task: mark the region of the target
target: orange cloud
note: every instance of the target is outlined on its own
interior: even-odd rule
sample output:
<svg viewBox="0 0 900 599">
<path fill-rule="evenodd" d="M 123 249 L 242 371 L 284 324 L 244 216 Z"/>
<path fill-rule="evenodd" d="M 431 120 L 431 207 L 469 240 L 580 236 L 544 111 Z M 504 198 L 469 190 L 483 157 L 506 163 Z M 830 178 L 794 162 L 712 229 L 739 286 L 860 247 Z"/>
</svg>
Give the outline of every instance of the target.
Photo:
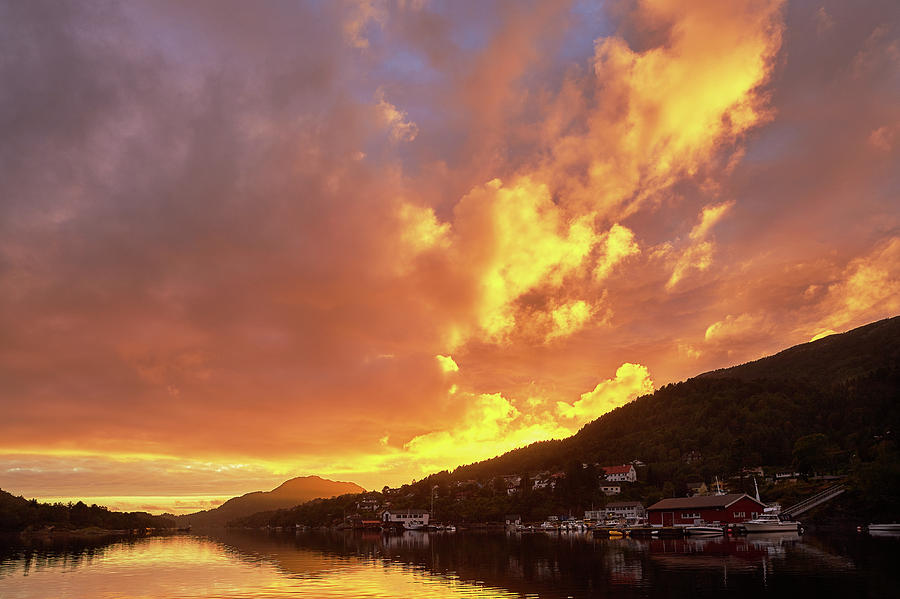
<svg viewBox="0 0 900 599">
<path fill-rule="evenodd" d="M 620 215 L 631 214 L 656 193 L 672 185 L 678 178 L 698 174 L 728 142 L 772 117 L 760 88 L 768 79 L 781 40 L 780 1 L 742 2 L 725 5 L 715 2 L 653 1 L 640 3 L 636 18 L 643 23 L 668 26 L 667 43 L 641 51 L 632 49 L 622 37 L 597 39 L 593 63 L 594 84 L 600 101 L 585 110 L 586 132 L 564 136 L 554 142 L 553 161 L 547 168 L 560 174 L 552 179 L 566 192 L 567 200 L 607 210 L 618 210 Z M 585 169 L 586 181 L 568 176 L 580 167 Z"/>
<path fill-rule="evenodd" d="M 413 122 L 409 120 L 406 112 L 401 110 L 386 100 L 383 90 L 379 90 L 376 95 L 377 103 L 376 107 L 382 121 L 388 129 L 390 137 L 392 141 L 399 141 L 410 142 L 414 140 L 418 134 L 418 126 Z"/>
<path fill-rule="evenodd" d="M 444 373 L 456 372 L 460 370 L 457 364 L 451 356 L 437 355 L 436 357 L 442 369 Z"/>
<path fill-rule="evenodd" d="M 629 363 L 624 363 L 617 369 L 615 378 L 599 382 L 592 391 L 582 394 L 579 399 L 572 404 L 557 402 L 557 412 L 561 418 L 574 420 L 576 429 L 585 423 L 629 402 L 640 396 L 654 392 L 654 387 L 647 368 L 639 364 Z"/>
<path fill-rule="evenodd" d="M 618 264 L 630 257 L 640 254 L 640 248 L 634 240 L 634 232 L 616 222 L 599 242 L 601 247 L 601 253 L 598 258 L 594 273 L 595 278 L 601 281 L 607 278 Z"/>
<path fill-rule="evenodd" d="M 719 344 L 731 344 L 737 346 L 748 341 L 752 341 L 769 334 L 771 328 L 765 316 L 756 314 L 741 314 L 737 316 L 730 315 L 708 326 L 704 336 L 706 343 Z"/>
<path fill-rule="evenodd" d="M 669 279 L 666 284 L 666 289 L 671 290 L 692 271 L 705 271 L 711 266 L 714 247 L 713 241 L 707 239 L 710 230 L 723 216 L 733 204 L 733 201 L 721 204 L 707 206 L 702 209 L 700 222 L 691 229 L 687 246 L 679 249 L 676 253 L 670 246 L 663 249 L 662 255 L 671 253 L 676 255 Z"/>
<path fill-rule="evenodd" d="M 842 327 L 850 323 L 863 323 L 882 314 L 895 314 L 900 311 L 900 237 L 891 237 L 868 254 L 851 261 L 841 274 L 839 280 L 828 286 L 827 293 L 822 306 L 828 313 L 821 319 L 834 327 Z"/>
<path fill-rule="evenodd" d="M 455 247 L 459 262 L 466 265 L 474 275 L 477 295 L 474 318 L 476 329 L 472 331 L 496 342 L 504 342 L 517 327 L 527 326 L 528 313 L 517 308 L 516 302 L 528 293 L 545 290 L 552 294 L 560 291 L 566 278 L 576 274 L 597 242 L 589 219 L 571 219 L 554 203 L 546 186 L 525 178 L 506 186 L 497 178 L 484 186 L 473 190 L 458 203 L 455 209 Z M 577 308 L 578 316 L 586 318 L 585 309 Z"/>
</svg>

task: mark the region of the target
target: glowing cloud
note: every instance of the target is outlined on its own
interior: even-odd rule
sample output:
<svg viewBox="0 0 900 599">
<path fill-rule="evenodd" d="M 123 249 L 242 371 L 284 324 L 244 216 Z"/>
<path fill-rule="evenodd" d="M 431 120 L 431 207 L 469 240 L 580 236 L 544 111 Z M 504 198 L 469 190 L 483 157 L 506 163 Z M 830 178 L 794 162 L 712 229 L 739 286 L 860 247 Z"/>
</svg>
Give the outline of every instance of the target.
<svg viewBox="0 0 900 599">
<path fill-rule="evenodd" d="M 378 101 L 377 106 L 378 111 L 383 122 L 388 129 L 392 140 L 409 142 L 414 140 L 418 134 L 418 126 L 413 122 L 408 120 L 407 113 L 400 110 L 385 99 L 383 91 L 379 90 L 376 96 Z"/>
<path fill-rule="evenodd" d="M 877 314 L 896 314 L 900 309 L 900 237 L 892 237 L 867 255 L 851 261 L 841 275 L 841 280 L 829 286 L 822 306 L 828 314 L 822 319 L 836 327 L 841 327 L 852 322 L 856 323 L 863 322 Z"/>
<path fill-rule="evenodd" d="M 458 372 L 459 368 L 457 364 L 451 356 L 437 355 L 436 357 L 443 372 L 447 373 L 454 372 Z"/>
<path fill-rule="evenodd" d="M 754 340 L 766 335 L 770 332 L 770 326 L 766 317 L 762 315 L 750 314 L 743 314 L 736 316 L 729 315 L 724 319 L 716 322 L 707 327 L 704 337 L 706 342 L 721 344 L 726 343 L 738 346 L 743 342 Z"/>
<path fill-rule="evenodd" d="M 578 300 L 573 302 L 562 305 L 552 310 L 551 315 L 553 326 L 546 338 L 548 341 L 556 338 L 570 336 L 585 326 L 591 318 L 592 312 L 591 307 L 583 300 Z"/>
<path fill-rule="evenodd" d="M 519 326 L 526 326 L 530 317 L 525 311 L 517 309 L 516 301 L 527 293 L 544 289 L 559 290 L 565 278 L 578 270 L 597 241 L 587 219 L 569 220 L 552 200 L 548 187 L 523 177 L 508 187 L 497 179 L 470 192 L 455 206 L 457 243 L 461 263 L 471 265 L 477 274 L 478 298 L 475 316 L 480 330 L 489 341 L 502 342 Z M 576 312 L 584 313 L 584 308 L 576 308 Z"/>
<path fill-rule="evenodd" d="M 404 202 L 399 209 L 398 216 L 401 222 L 401 238 L 414 253 L 425 251 L 436 247 L 446 249 L 449 245 L 450 224 L 439 222 L 432 208 L 425 206 L 418 206 Z"/>
<path fill-rule="evenodd" d="M 666 289 L 671 290 L 692 271 L 705 271 L 711 266 L 714 249 L 714 243 L 706 238 L 712 228 L 723 216 L 734 203 L 729 202 L 717 205 L 707 206 L 702 210 L 699 223 L 693 227 L 689 235 L 689 242 L 687 246 L 679 251 L 675 259 L 671 275 L 666 284 Z M 669 253 L 672 247 L 667 247 L 665 253 Z"/>
<path fill-rule="evenodd" d="M 811 342 L 827 337 L 831 335 L 837 334 L 837 332 L 830 329 L 828 329 L 817 333 L 808 340 Z"/>
<path fill-rule="evenodd" d="M 595 278 L 599 281 L 606 279 L 617 265 L 629 257 L 640 254 L 640 248 L 634 240 L 634 232 L 616 222 L 602 237 L 600 241 L 601 252 L 594 271 Z"/>
<path fill-rule="evenodd" d="M 677 179 L 696 175 L 714 159 L 715 154 L 745 131 L 771 118 L 764 95 L 758 89 L 769 78 L 773 61 L 781 42 L 780 1 L 754 2 L 747 0 L 726 5 L 715 2 L 653 1 L 640 3 L 635 17 L 641 23 L 670 25 L 667 42 L 643 51 L 634 51 L 621 36 L 598 39 L 592 65 L 599 101 L 587 110 L 588 132 L 563 136 L 554 143 L 553 162 L 547 165 L 558 185 L 569 193 L 568 201 L 609 210 L 621 208 L 621 214 L 630 214 L 658 192 L 672 185 Z M 571 171 L 586 168 L 587 181 L 571 180 Z"/>
<path fill-rule="evenodd" d="M 624 363 L 617 369 L 615 378 L 599 382 L 592 391 L 582 394 L 579 400 L 572 404 L 557 402 L 557 412 L 561 418 L 574 419 L 577 427 L 633 400 L 637 397 L 654 392 L 654 386 L 647 368 L 643 365 L 631 363 Z"/>
<path fill-rule="evenodd" d="M 522 414 L 511 402 L 499 393 L 478 395 L 462 394 L 461 400 L 467 402 L 463 420 L 449 429 L 433 431 L 413 438 L 403 446 L 402 451 L 389 457 L 389 462 L 395 464 L 400 463 L 412 465 L 423 474 L 491 457 L 536 441 L 571 435 L 571 429 L 557 425 L 552 418 L 539 418 Z"/>
</svg>

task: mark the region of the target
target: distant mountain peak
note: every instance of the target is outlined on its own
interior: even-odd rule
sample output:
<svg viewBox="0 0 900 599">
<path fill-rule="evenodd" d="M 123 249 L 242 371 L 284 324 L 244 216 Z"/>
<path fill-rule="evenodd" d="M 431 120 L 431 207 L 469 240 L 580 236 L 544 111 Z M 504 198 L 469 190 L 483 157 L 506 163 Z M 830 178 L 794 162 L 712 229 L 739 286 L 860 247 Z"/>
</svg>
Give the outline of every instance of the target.
<svg viewBox="0 0 900 599">
<path fill-rule="evenodd" d="M 271 491 L 256 491 L 229 499 L 217 508 L 181 516 L 179 520 L 197 526 L 223 526 L 228 520 L 251 515 L 258 512 L 290 508 L 314 499 L 332 497 L 352 493 L 362 493 L 366 490 L 355 483 L 329 480 L 315 475 L 309 475 L 289 479 Z"/>
</svg>

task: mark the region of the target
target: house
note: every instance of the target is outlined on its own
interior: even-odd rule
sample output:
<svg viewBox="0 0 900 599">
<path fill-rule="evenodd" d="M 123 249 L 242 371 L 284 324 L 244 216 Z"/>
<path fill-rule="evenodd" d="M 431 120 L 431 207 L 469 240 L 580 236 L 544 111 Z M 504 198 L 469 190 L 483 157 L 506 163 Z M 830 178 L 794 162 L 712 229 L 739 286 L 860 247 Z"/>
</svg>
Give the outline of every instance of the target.
<svg viewBox="0 0 900 599">
<path fill-rule="evenodd" d="M 609 495 L 616 495 L 621 493 L 621 485 L 601 485 L 600 489 L 604 494 Z"/>
<path fill-rule="evenodd" d="M 642 519 L 646 517 L 646 509 L 642 503 L 634 501 L 628 502 L 612 502 L 606 505 L 607 518 L 625 519 L 630 524 Z"/>
<path fill-rule="evenodd" d="M 626 465 L 614 466 L 606 466 L 602 467 L 605 474 L 605 480 L 611 482 L 627 482 L 632 483 L 637 480 L 637 474 L 633 464 L 624 464 Z"/>
<path fill-rule="evenodd" d="M 537 478 L 533 480 L 532 489 L 537 490 L 541 489 L 552 488 L 555 486 L 555 483 L 548 478 Z"/>
<path fill-rule="evenodd" d="M 690 525 L 706 522 L 736 523 L 752 519 L 763 512 L 765 505 L 746 494 L 726 494 L 663 499 L 647 508 L 650 524 L 658 526 L 667 526 Z"/>
<path fill-rule="evenodd" d="M 584 513 L 584 521 L 590 521 L 601 522 L 605 520 L 606 514 L 605 510 L 586 510 Z"/>
<path fill-rule="evenodd" d="M 387 510 L 382 513 L 381 523 L 406 528 L 412 528 L 428 525 L 430 516 L 429 512 L 425 510 L 408 508 L 406 509 L 401 508 L 394 510 Z"/>
<path fill-rule="evenodd" d="M 698 482 L 691 482 L 686 484 L 689 496 L 705 495 L 709 493 L 709 489 L 705 482 L 702 481 Z"/>
<path fill-rule="evenodd" d="M 549 471 L 543 471 L 534 475 L 532 482 L 532 489 L 535 490 L 551 488 L 551 489 L 555 487 L 555 481 L 552 479 Z"/>
<path fill-rule="evenodd" d="M 629 525 L 635 525 L 642 521 L 646 516 L 646 511 L 643 505 L 639 502 L 613 502 L 608 504 L 604 509 L 585 511 L 585 520 L 600 522 L 611 520 L 621 521 Z"/>
<path fill-rule="evenodd" d="M 357 509 L 363 511 L 369 511 L 373 512 L 377 511 L 380 506 L 380 502 L 376 499 L 372 498 L 364 499 L 357 502 L 356 505 Z"/>
</svg>

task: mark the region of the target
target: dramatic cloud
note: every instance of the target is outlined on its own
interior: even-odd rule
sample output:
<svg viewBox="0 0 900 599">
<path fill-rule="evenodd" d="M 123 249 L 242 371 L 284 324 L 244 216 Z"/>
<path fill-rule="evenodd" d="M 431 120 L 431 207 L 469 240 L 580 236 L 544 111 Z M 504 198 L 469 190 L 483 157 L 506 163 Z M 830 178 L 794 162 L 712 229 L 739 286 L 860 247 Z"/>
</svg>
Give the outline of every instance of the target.
<svg viewBox="0 0 900 599">
<path fill-rule="evenodd" d="M 579 399 L 570 405 L 563 402 L 556 404 L 560 417 L 579 420 L 579 425 L 596 418 L 595 414 L 603 414 L 623 405 L 639 396 L 654 392 L 654 387 L 647 368 L 639 364 L 625 363 L 617 369 L 615 378 L 598 383 L 592 391 L 582 394 Z"/>
<path fill-rule="evenodd" d="M 634 0 L 586 12 L 579 2 L 278 2 L 252 7 L 243 2 L 64 3 L 37 1 L 0 4 L 0 295 L 0 488 L 38 497 L 113 497 L 115 504 L 186 510 L 302 474 L 319 474 L 381 488 L 542 439 L 566 436 L 597 416 L 663 384 L 898 313 L 900 309 L 900 168 L 900 16 L 891 0 L 855 2 Z"/>
</svg>

